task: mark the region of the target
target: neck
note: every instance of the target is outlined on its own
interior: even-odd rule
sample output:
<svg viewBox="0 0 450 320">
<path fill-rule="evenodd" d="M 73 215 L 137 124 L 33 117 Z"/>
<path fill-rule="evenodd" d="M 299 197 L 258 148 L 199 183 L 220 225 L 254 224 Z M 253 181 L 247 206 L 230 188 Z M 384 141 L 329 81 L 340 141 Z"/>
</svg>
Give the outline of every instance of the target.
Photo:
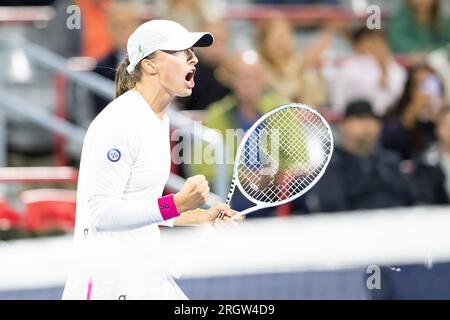
<svg viewBox="0 0 450 320">
<path fill-rule="evenodd" d="M 147 103 L 148 105 L 158 117 L 158 118 L 162 119 L 164 117 L 167 107 L 173 97 L 165 91 L 160 85 L 151 83 L 151 81 L 142 80 L 135 85 L 135 90 L 139 92 Z"/>
<path fill-rule="evenodd" d="M 359 158 L 365 158 L 369 156 L 370 154 L 371 153 L 369 148 L 364 148 L 360 146 L 355 143 L 353 143 L 346 141 L 342 141 L 342 145 L 344 149 L 345 150 L 351 154 Z"/>
<path fill-rule="evenodd" d="M 364 46 L 356 46 L 355 49 L 356 54 L 361 55 L 367 55 L 368 51 Z"/>
<path fill-rule="evenodd" d="M 273 65 L 274 65 L 276 70 L 281 74 L 285 74 L 284 73 L 286 69 L 287 62 L 289 61 L 289 57 L 284 58 L 286 59 L 277 58 L 277 59 L 273 61 Z"/>
<path fill-rule="evenodd" d="M 426 24 L 430 22 L 431 18 L 431 14 L 429 12 L 425 11 L 421 11 L 419 10 L 420 11 L 416 11 L 416 15 L 417 19 L 420 24 Z"/>
</svg>

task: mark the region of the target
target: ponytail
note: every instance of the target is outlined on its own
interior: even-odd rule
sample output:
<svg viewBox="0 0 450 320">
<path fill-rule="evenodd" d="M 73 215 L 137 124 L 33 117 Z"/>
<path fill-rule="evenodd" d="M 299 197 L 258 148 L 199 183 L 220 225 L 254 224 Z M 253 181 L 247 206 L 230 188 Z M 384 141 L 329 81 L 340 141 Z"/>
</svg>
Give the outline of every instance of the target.
<svg viewBox="0 0 450 320">
<path fill-rule="evenodd" d="M 127 68 L 130 62 L 127 54 L 119 65 L 116 71 L 115 82 L 115 98 L 120 96 L 129 90 L 134 88 L 138 80 L 140 80 L 141 77 L 140 62 L 136 67 L 134 71 L 130 74 L 128 73 Z"/>
</svg>

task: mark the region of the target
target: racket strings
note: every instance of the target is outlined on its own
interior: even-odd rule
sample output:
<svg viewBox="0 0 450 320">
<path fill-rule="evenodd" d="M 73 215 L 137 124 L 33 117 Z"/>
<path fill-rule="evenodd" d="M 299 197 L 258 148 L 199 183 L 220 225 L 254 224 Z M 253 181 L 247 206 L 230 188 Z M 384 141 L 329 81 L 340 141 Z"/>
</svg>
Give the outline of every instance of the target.
<svg viewBox="0 0 450 320">
<path fill-rule="evenodd" d="M 288 144 L 283 144 L 283 149 L 290 159 L 299 160 L 297 163 L 289 169 L 284 171 L 283 183 L 278 186 L 279 190 L 278 194 L 280 195 L 279 200 L 283 200 L 290 197 L 292 187 L 297 188 L 296 183 L 300 183 L 301 187 L 305 187 L 310 184 L 314 179 L 310 178 L 317 168 L 313 168 L 310 172 L 308 167 L 303 165 L 308 159 L 304 157 L 305 153 L 301 154 L 299 159 L 297 151 L 300 149 L 305 149 L 309 147 L 305 144 L 308 139 L 300 139 L 299 136 L 304 136 L 308 137 L 315 133 L 309 126 L 305 126 L 302 130 L 307 131 L 300 134 L 295 134 L 290 135 L 292 142 Z M 293 128 L 296 126 L 295 120 L 297 116 L 299 122 L 304 123 L 310 123 L 310 120 L 301 113 L 296 114 L 292 114 L 294 109 L 287 109 L 291 111 L 290 114 L 280 115 L 275 121 L 280 122 L 282 126 Z M 303 174 L 305 178 L 304 180 L 298 179 L 296 178 Z"/>
<path fill-rule="evenodd" d="M 308 111 L 305 111 L 297 113 L 298 121 L 303 124 L 306 124 L 303 127 L 304 132 L 303 133 L 304 139 L 299 141 L 298 134 L 293 134 L 294 141 L 291 145 L 287 144 L 289 155 L 295 157 L 295 150 L 291 147 L 300 145 L 311 150 L 325 142 L 323 150 L 325 156 L 316 157 L 316 161 L 313 161 L 312 157 L 309 159 L 302 158 L 301 163 L 304 163 L 304 160 L 309 160 L 308 166 L 292 166 L 291 170 L 287 170 L 284 175 L 288 177 L 288 182 L 280 185 L 281 197 L 282 199 L 290 197 L 291 189 L 303 190 L 312 183 L 319 174 L 326 163 L 327 157 L 331 152 L 331 141 L 329 131 L 327 127 L 323 125 L 320 118 L 316 115 Z M 314 142 L 314 146 L 304 145 L 308 142 Z M 292 121 L 287 125 L 295 125 Z M 304 153 L 311 157 L 311 152 L 307 153 Z M 288 119 L 295 119 L 295 117 L 291 117 Z M 297 179 L 301 176 L 304 179 Z M 298 109 L 290 109 L 294 111 Z"/>
<path fill-rule="evenodd" d="M 240 183 L 245 192 L 252 198 L 261 202 L 271 203 L 278 202 L 293 197 L 304 190 L 313 183 L 323 170 L 332 152 L 332 137 L 328 126 L 324 124 L 320 116 L 306 109 L 293 107 L 283 109 L 273 114 L 260 123 L 248 138 L 240 157 L 238 164 L 237 172 Z"/>
</svg>

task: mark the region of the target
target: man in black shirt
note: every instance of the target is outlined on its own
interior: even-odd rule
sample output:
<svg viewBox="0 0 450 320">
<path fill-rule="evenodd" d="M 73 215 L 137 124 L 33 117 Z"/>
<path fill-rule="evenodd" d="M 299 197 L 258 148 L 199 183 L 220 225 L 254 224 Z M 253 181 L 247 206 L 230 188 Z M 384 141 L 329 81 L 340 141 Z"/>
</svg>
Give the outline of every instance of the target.
<svg viewBox="0 0 450 320">
<path fill-rule="evenodd" d="M 336 148 L 327 171 L 318 183 L 305 197 L 306 204 L 309 210 L 325 212 L 396 207 L 411 205 L 413 200 L 409 188 L 409 178 L 399 170 L 400 159 L 397 154 L 383 149 L 377 145 L 381 126 L 379 119 L 375 116 L 369 103 L 365 101 L 354 101 L 347 106 L 344 118 L 340 124 L 341 143 Z"/>
</svg>

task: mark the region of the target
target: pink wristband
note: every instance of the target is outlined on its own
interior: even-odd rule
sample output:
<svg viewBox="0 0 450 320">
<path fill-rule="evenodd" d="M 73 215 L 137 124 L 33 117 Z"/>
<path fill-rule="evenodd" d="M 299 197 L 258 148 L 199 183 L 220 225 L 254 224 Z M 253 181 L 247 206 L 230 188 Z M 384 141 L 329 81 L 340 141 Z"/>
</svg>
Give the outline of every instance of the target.
<svg viewBox="0 0 450 320">
<path fill-rule="evenodd" d="M 169 195 L 158 198 L 158 204 L 160 212 L 164 220 L 165 221 L 179 216 L 181 214 L 180 213 L 176 207 L 175 202 L 174 204 L 173 194 L 169 194 Z"/>
</svg>

